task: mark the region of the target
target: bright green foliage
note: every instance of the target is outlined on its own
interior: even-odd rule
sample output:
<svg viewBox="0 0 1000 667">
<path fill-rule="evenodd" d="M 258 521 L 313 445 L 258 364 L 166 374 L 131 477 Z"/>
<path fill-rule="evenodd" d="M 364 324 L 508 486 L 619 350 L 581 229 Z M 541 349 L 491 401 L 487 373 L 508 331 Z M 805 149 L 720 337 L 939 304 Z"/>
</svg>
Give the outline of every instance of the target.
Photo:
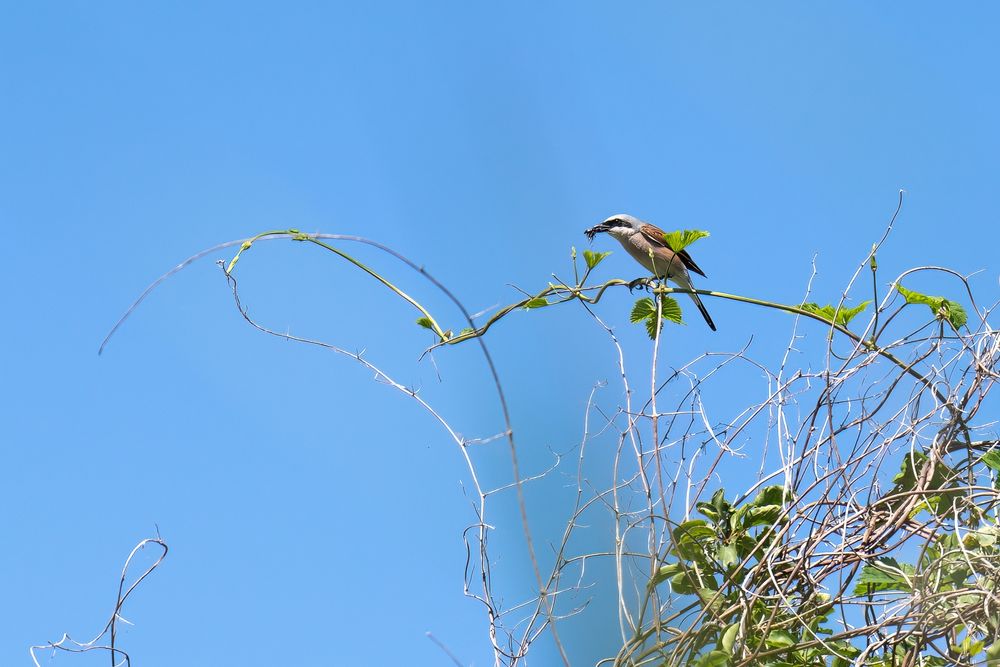
<svg viewBox="0 0 1000 667">
<path fill-rule="evenodd" d="M 656 308 L 653 300 L 647 296 L 636 300 L 630 315 L 630 321 L 634 324 L 644 321 L 649 339 L 655 339 L 657 332 L 657 323 Z M 668 296 L 662 296 L 660 327 L 664 321 L 669 321 L 678 324 L 682 323 L 682 311 L 676 300 Z"/>
<path fill-rule="evenodd" d="M 679 252 L 699 239 L 709 237 L 709 232 L 702 230 L 678 230 L 670 232 L 664 234 L 664 240 L 673 251 Z"/>
<path fill-rule="evenodd" d="M 425 317 L 421 317 L 416 320 L 416 323 L 420 326 L 433 331 L 433 323 L 429 318 Z"/>
<path fill-rule="evenodd" d="M 691 519 L 673 527 L 669 562 L 661 566 L 649 586 L 668 585 L 673 594 L 691 596 L 706 615 L 697 632 L 687 635 L 689 665 L 715 665 L 746 664 L 747 656 L 758 656 L 751 664 L 775 667 L 849 666 L 861 655 L 861 649 L 837 633 L 844 631 L 833 611 L 838 601 L 826 593 L 811 588 L 809 576 L 785 565 L 777 568 L 760 560 L 783 547 L 779 539 L 792 499 L 781 485 L 762 488 L 753 500 L 736 506 L 725 498 L 723 489 L 695 507 L 704 518 Z M 908 637 L 894 643 L 891 648 L 870 654 L 863 664 L 867 667 L 891 667 L 920 654 L 920 665 L 980 664 L 1000 658 L 1000 613 L 988 603 L 990 593 L 1000 587 L 1000 526 L 990 525 L 962 533 L 944 533 L 934 537 L 924 549 L 916 566 L 888 557 L 868 558 L 854 581 L 853 595 L 864 596 L 876 603 L 911 597 L 925 601 L 924 608 L 939 627 L 951 629 L 938 636 L 949 641 L 950 658 L 942 658 L 927 649 L 929 638 Z M 914 488 L 929 490 L 950 489 L 952 470 L 940 464 L 944 477 L 926 469 L 928 456 L 910 455 L 895 480 L 894 491 L 912 499 Z M 743 593 L 748 590 L 770 594 L 749 601 Z"/>
<path fill-rule="evenodd" d="M 821 306 L 816 303 L 805 303 L 800 306 L 801 309 L 814 314 L 830 322 L 846 327 L 849 322 L 856 316 L 865 310 L 868 305 L 872 303 L 869 299 L 853 308 L 846 308 L 842 307 L 838 309 L 831 305 Z"/>
<path fill-rule="evenodd" d="M 897 284 L 897 290 L 905 299 L 907 304 L 923 304 L 928 306 L 937 319 L 947 319 L 956 329 L 966 324 L 967 320 L 967 315 L 963 307 L 954 301 L 950 301 L 942 297 L 926 295 L 904 288 L 901 284 Z"/>
<path fill-rule="evenodd" d="M 588 269 L 593 269 L 611 253 L 611 251 L 599 252 L 594 252 L 586 249 L 583 254 Z"/>
<path fill-rule="evenodd" d="M 538 297 L 540 298 L 534 298 L 525 303 L 523 307 L 526 309 L 532 309 L 544 307 L 550 305 L 546 298 Z"/>
<path fill-rule="evenodd" d="M 697 655 L 696 665 L 729 665 L 733 656 L 760 650 L 789 649 L 778 657 L 759 661 L 763 665 L 826 665 L 822 658 L 840 656 L 845 659 L 857 654 L 857 649 L 844 642 L 830 642 L 831 649 L 820 647 L 796 649 L 798 645 L 834 631 L 824 625 L 833 611 L 830 596 L 809 589 L 805 576 L 785 595 L 796 602 L 796 609 L 777 612 L 761 599 L 753 603 L 745 616 L 743 589 L 770 585 L 766 568 L 757 568 L 764 552 L 777 547 L 778 533 L 787 522 L 786 506 L 792 500 L 782 486 L 770 486 L 760 490 L 752 501 L 736 506 L 725 498 L 724 490 L 720 489 L 707 501 L 700 502 L 695 506 L 704 519 L 691 519 L 676 526 L 672 532 L 671 562 L 662 566 L 649 585 L 668 584 L 673 594 L 695 595 L 698 601 L 715 619 L 704 624 L 689 655 Z M 764 634 L 755 631 L 765 623 L 770 629 Z"/>
</svg>

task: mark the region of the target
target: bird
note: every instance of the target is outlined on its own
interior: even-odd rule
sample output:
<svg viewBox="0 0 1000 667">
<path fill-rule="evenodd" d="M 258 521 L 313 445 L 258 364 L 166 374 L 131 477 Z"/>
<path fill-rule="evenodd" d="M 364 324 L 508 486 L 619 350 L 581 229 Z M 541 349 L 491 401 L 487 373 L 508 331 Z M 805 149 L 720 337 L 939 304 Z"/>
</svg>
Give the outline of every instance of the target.
<svg viewBox="0 0 1000 667">
<path fill-rule="evenodd" d="M 606 233 L 618 240 L 628 253 L 640 264 L 658 278 L 671 280 L 684 290 L 694 290 L 689 271 L 705 277 L 704 273 L 685 250 L 674 251 L 666 240 L 664 231 L 654 225 L 628 214 L 616 214 L 584 232 L 591 242 L 598 233 Z M 692 291 L 689 294 L 711 330 L 716 332 L 716 326 L 698 295 Z"/>
</svg>

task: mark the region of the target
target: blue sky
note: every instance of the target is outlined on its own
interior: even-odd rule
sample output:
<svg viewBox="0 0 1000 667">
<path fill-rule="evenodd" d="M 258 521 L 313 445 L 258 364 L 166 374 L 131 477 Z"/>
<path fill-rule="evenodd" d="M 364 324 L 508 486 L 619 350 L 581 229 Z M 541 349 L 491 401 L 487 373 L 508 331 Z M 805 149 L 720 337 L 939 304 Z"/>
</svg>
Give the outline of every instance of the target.
<svg viewBox="0 0 1000 667">
<path fill-rule="evenodd" d="M 887 278 L 915 264 L 944 265 L 969 274 L 986 304 L 997 299 L 997 156 L 1000 152 L 995 7 L 905 3 L 635 3 L 623 4 L 277 3 L 64 3 L 8 3 L 0 27 L 0 196 L 3 340 L 0 591 L 0 664 L 30 664 L 26 648 L 69 632 L 80 640 L 97 631 L 110 611 L 121 562 L 135 543 L 159 530 L 172 552 L 127 608 L 123 645 L 140 665 L 453 664 L 424 634 L 430 631 L 467 665 L 491 663 L 482 610 L 462 595 L 463 530 L 473 519 L 462 485 L 469 481 L 457 450 L 425 412 L 345 358 L 262 336 L 241 321 L 220 271 L 209 257 L 161 286 L 98 358 L 97 345 L 124 309 L 154 277 L 202 247 L 276 228 L 363 235 L 388 244 L 430 269 L 474 311 L 504 304 L 569 272 L 569 247 L 587 247 L 582 230 L 613 213 L 629 211 L 665 228 L 707 228 L 713 235 L 691 250 L 708 276 L 698 286 L 792 303 L 799 300 L 817 252 L 816 299 L 834 300 L 895 209 L 900 187 L 907 191 L 902 214 L 880 261 Z M 429 336 L 413 324 L 414 313 L 344 264 L 302 245 L 274 241 L 254 248 L 239 265 L 240 288 L 252 312 L 273 327 L 358 349 L 405 383 L 417 385 L 469 437 L 492 435 L 503 428 L 488 376 L 475 348 L 444 350 L 418 363 Z M 588 393 L 596 382 L 615 379 L 615 358 L 605 336 L 578 307 L 517 314 L 491 331 L 490 342 L 506 387 L 526 473 L 538 472 L 579 442 Z M 697 319 L 671 331 L 670 363 L 679 364 L 707 350 L 733 351 L 752 338 L 761 359 L 772 360 L 787 338 L 791 320 L 734 303 L 707 301 L 720 332 L 711 335 Z M 598 578 L 589 614 L 566 625 L 575 664 L 590 664 L 615 650 L 617 619 Z M 494 542 L 511 602 L 531 588 L 513 505 L 499 504 Z M 568 479 L 558 478 L 528 496 L 541 545 L 559 538 Z M 371 250 L 351 248 L 460 328 L 459 315 L 414 274 Z M 613 294 L 599 308 L 641 368 L 649 343 L 627 320 L 629 295 Z M 490 485 L 510 479 L 506 451 L 484 451 L 480 465 Z M 620 251 L 601 266 L 601 279 L 640 275 Z M 542 641 L 532 664 L 555 664 L 551 647 Z M 928 281 L 914 287 L 943 293 L 953 287 Z M 617 405 L 621 388 L 611 386 L 602 400 Z"/>
</svg>

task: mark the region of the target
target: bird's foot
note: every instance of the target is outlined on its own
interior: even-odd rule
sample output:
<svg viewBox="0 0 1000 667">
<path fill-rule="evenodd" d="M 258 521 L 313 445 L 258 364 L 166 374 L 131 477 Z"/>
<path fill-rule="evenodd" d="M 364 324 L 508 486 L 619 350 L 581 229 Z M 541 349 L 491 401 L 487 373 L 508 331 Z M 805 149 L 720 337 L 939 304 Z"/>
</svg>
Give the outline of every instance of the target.
<svg viewBox="0 0 1000 667">
<path fill-rule="evenodd" d="M 650 290 L 654 280 L 652 277 L 644 277 L 633 280 L 627 284 L 631 294 L 636 288 L 641 288 L 646 290 Z"/>
</svg>

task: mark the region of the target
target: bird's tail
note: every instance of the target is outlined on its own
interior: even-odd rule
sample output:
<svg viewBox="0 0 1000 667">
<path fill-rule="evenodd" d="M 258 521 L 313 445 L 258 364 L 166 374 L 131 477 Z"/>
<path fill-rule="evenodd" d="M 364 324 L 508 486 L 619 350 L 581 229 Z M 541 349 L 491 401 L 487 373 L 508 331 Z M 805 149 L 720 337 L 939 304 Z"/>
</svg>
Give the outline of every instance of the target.
<svg viewBox="0 0 1000 667">
<path fill-rule="evenodd" d="M 716 327 L 706 308 L 702 302 L 698 294 L 693 291 L 694 287 L 689 277 L 686 273 L 669 278 L 683 289 L 692 290 L 689 295 L 694 302 L 709 327 L 713 331 L 717 331 Z"/>
<path fill-rule="evenodd" d="M 716 327 L 706 308 L 697 294 L 692 292 L 690 295 L 695 304 L 711 330 L 716 331 Z"/>
</svg>

